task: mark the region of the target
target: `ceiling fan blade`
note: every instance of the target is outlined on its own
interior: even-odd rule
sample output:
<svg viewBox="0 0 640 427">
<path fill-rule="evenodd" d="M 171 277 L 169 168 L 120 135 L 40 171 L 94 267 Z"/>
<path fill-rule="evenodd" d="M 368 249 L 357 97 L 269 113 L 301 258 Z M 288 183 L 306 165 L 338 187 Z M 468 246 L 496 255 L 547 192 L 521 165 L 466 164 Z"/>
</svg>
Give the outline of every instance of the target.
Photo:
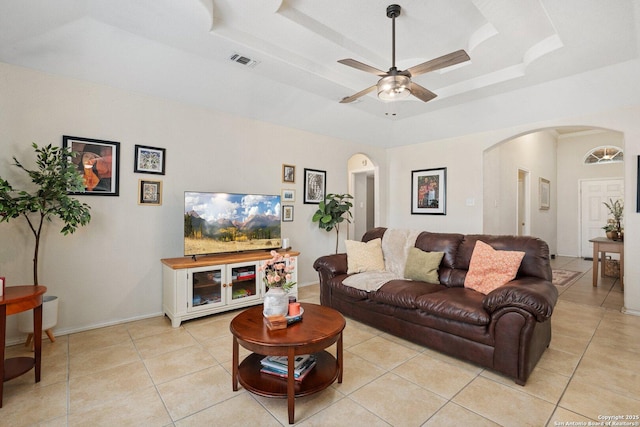
<svg viewBox="0 0 640 427">
<path fill-rule="evenodd" d="M 377 88 L 377 85 L 374 85 L 359 92 L 351 96 L 345 97 L 339 102 L 342 103 L 348 103 L 352 102 L 361 97 L 373 91 Z"/>
<path fill-rule="evenodd" d="M 384 76 L 388 73 L 376 68 L 355 60 L 353 59 L 343 59 L 337 61 L 340 63 L 360 70 L 380 76 Z"/>
<path fill-rule="evenodd" d="M 431 91 L 413 82 L 412 81 L 410 88 L 411 94 L 418 98 L 424 102 L 428 102 L 438 96 Z"/>
<path fill-rule="evenodd" d="M 469 55 L 463 50 L 459 50 L 412 67 L 406 70 L 408 72 L 413 76 L 433 71 L 451 66 L 470 60 Z"/>
</svg>

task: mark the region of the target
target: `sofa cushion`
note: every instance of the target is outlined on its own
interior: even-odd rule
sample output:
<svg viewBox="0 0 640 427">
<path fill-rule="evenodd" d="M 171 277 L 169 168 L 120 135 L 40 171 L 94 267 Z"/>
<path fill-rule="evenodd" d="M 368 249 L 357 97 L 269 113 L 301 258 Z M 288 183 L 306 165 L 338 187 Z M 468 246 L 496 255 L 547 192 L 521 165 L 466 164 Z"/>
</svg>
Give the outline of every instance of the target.
<svg viewBox="0 0 640 427">
<path fill-rule="evenodd" d="M 391 280 L 385 284 L 375 292 L 370 292 L 369 299 L 377 302 L 405 308 L 416 308 L 416 298 L 422 295 L 435 292 L 442 290 L 442 285 L 428 283 L 421 281 L 399 280 Z"/>
<path fill-rule="evenodd" d="M 495 289 L 504 285 L 515 278 L 525 253 L 520 251 L 498 251 L 489 245 L 479 240 L 476 243 L 465 279 L 464 286 L 482 293 L 486 295 Z"/>
<path fill-rule="evenodd" d="M 382 249 L 381 239 L 377 238 L 367 242 L 361 242 L 349 240 L 345 241 L 347 256 L 348 274 L 370 271 L 383 271 L 385 267 Z"/>
<path fill-rule="evenodd" d="M 406 279 L 426 282 L 428 283 L 439 284 L 438 269 L 444 255 L 444 252 L 426 252 L 414 247 L 409 249 L 407 260 L 405 266 L 404 276 Z"/>
<path fill-rule="evenodd" d="M 461 322 L 479 325 L 487 325 L 490 321 L 490 316 L 484 308 L 483 303 L 485 295 L 470 289 L 464 288 L 447 288 L 437 292 L 419 296 L 416 300 L 416 304 L 417 308 L 430 314 Z"/>
</svg>

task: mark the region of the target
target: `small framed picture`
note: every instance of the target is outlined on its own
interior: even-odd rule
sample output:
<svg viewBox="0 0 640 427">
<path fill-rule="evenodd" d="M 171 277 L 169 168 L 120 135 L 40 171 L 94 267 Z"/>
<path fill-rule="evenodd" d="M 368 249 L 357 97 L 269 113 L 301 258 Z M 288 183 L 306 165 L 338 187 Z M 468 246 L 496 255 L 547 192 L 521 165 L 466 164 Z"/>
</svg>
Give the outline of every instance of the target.
<svg viewBox="0 0 640 427">
<path fill-rule="evenodd" d="M 539 178 L 539 210 L 550 210 L 550 181 L 543 178 Z"/>
<path fill-rule="evenodd" d="M 283 189 L 281 195 L 282 202 L 294 202 L 295 200 L 295 190 L 291 189 Z"/>
<path fill-rule="evenodd" d="M 166 149 L 139 145 L 135 145 L 135 154 L 134 173 L 141 173 L 156 174 L 165 175 L 165 163 L 166 165 L 165 155 Z"/>
<path fill-rule="evenodd" d="M 139 180 L 138 203 L 140 205 L 145 205 L 158 206 L 162 204 L 162 181 L 148 180 Z"/>
<path fill-rule="evenodd" d="M 5 293 L 5 277 L 0 277 L 0 296 L 3 296 Z"/>
<path fill-rule="evenodd" d="M 292 222 L 294 217 L 294 206 L 292 205 L 283 205 L 282 210 L 282 221 L 285 222 Z"/>
<path fill-rule="evenodd" d="M 326 192 L 326 171 L 309 169 L 305 168 L 304 171 L 304 198 L 303 202 L 306 204 L 318 204 L 324 200 Z"/>
<path fill-rule="evenodd" d="M 283 164 L 282 167 L 282 182 L 285 183 L 295 183 L 295 167 L 296 166 L 292 165 Z"/>
<path fill-rule="evenodd" d="M 93 139 L 69 136 L 63 136 L 63 147 L 70 149 L 77 154 L 69 159 L 77 168 L 83 178 L 85 188 L 85 192 L 72 192 L 69 194 L 80 195 L 88 195 L 119 196 L 119 167 L 120 143 L 118 142 Z"/>
<path fill-rule="evenodd" d="M 435 214 L 446 215 L 446 168 L 436 168 L 430 169 L 416 170 L 412 171 L 412 186 L 411 184 L 412 197 L 411 214 Z"/>
</svg>

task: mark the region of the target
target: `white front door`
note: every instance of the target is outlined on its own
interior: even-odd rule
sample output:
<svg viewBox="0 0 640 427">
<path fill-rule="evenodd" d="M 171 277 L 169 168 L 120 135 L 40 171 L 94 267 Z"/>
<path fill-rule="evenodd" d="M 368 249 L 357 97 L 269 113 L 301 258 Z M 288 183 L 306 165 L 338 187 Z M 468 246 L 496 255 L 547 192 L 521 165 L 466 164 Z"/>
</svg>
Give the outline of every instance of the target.
<svg viewBox="0 0 640 427">
<path fill-rule="evenodd" d="M 581 235 L 580 256 L 589 258 L 593 256 L 593 248 L 592 244 L 589 240 L 596 237 L 605 237 L 605 231 L 601 228 L 605 226 L 609 217 L 609 211 L 603 203 L 623 198 L 623 191 L 624 181 L 620 178 L 614 179 L 582 180 L 580 183 L 580 191 L 581 211 L 580 215 L 581 223 Z"/>
</svg>

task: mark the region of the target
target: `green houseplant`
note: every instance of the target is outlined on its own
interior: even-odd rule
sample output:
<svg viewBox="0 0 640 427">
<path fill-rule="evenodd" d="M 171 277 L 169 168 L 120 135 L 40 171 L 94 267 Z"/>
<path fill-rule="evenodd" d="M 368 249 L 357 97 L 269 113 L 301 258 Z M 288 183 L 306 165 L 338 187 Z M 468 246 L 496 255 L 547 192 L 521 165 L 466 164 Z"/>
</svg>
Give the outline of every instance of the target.
<svg viewBox="0 0 640 427">
<path fill-rule="evenodd" d="M 325 196 L 324 200 L 319 203 L 318 209 L 312 217 L 312 222 L 318 222 L 319 228 L 326 230 L 328 232 L 335 228 L 336 232 L 336 245 L 335 250 L 338 254 L 339 232 L 339 224 L 345 221 L 351 222 L 352 215 L 350 210 L 353 205 L 349 200 L 354 198 L 348 194 L 334 194 L 330 193 Z"/>
<path fill-rule="evenodd" d="M 603 229 L 608 233 L 612 233 L 612 240 L 621 240 L 623 235 L 623 231 L 622 227 L 621 222 L 623 215 L 623 201 L 620 199 L 613 201 L 611 198 L 608 203 L 603 201 L 603 203 L 608 209 L 612 219 L 609 219 L 608 223 Z M 609 237 L 609 234 L 606 235 Z"/>
<path fill-rule="evenodd" d="M 68 158 L 74 155 L 69 148 L 52 147 L 50 144 L 39 148 L 36 143 L 32 144 L 35 151 L 37 169 L 33 170 L 28 169 L 13 156 L 14 165 L 27 173 L 35 186 L 32 192 L 14 189 L 8 181 L 0 177 L 0 222 L 8 222 L 13 219 L 22 217 L 26 220 L 35 240 L 35 245 L 33 263 L 33 275 L 34 285 L 38 285 L 38 258 L 40 246 L 40 241 L 45 221 L 49 222 L 55 217 L 59 218 L 64 224 L 60 232 L 65 235 L 72 233 L 80 226 L 88 224 L 91 218 L 89 206 L 76 200 L 68 195 L 69 191 L 77 192 L 85 190 L 82 176 Z"/>
</svg>

